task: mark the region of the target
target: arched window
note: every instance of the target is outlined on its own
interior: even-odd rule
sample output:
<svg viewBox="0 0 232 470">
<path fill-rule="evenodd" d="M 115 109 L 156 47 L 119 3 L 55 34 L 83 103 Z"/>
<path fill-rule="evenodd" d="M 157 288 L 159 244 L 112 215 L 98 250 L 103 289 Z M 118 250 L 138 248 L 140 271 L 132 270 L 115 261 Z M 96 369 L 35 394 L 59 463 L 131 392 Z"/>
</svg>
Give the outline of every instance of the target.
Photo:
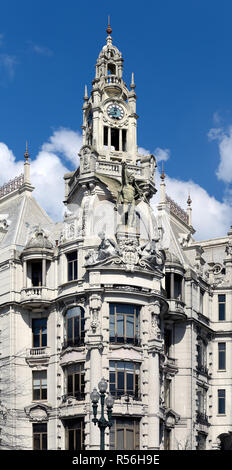
<svg viewBox="0 0 232 470">
<path fill-rule="evenodd" d="M 108 71 L 107 69 L 108 75 L 115 75 L 116 73 L 116 67 L 113 63 L 109 63 L 108 66 Z"/>
<path fill-rule="evenodd" d="M 64 344 L 65 347 L 70 346 L 78 346 L 84 344 L 84 327 L 85 323 L 84 314 L 84 309 L 79 306 L 78 306 L 68 309 L 65 315 L 65 336 L 66 336 Z"/>
</svg>

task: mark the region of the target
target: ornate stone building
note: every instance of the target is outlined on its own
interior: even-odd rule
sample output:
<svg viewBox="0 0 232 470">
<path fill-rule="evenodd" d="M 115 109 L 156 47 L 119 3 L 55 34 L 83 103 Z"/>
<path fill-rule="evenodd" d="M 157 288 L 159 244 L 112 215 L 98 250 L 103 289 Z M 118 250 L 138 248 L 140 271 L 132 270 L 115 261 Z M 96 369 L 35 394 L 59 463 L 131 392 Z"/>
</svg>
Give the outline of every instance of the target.
<svg viewBox="0 0 232 470">
<path fill-rule="evenodd" d="M 64 176 L 66 213 L 63 222 L 54 223 L 33 198 L 33 188 L 30 181 L 30 165 L 27 150 L 25 154 L 24 174 L 0 188 L 0 421 L 2 449 L 99 449 L 100 432 L 94 424 L 90 394 L 103 376 L 107 381 L 109 390 L 114 399 L 112 428 L 106 430 L 106 449 L 214 449 L 231 447 L 232 417 L 231 403 L 232 381 L 232 229 L 225 237 L 195 243 L 191 217 L 191 199 L 186 212 L 166 195 L 165 177 L 162 172 L 160 187 L 160 201 L 156 200 L 155 157 L 139 155 L 137 145 L 137 123 L 135 86 L 133 74 L 129 89 L 123 80 L 123 57 L 112 43 L 111 30 L 108 25 L 106 44 L 99 54 L 90 97 L 85 90 L 83 109 L 83 145 L 80 151 L 80 168 Z M 157 209 L 155 217 L 150 203 L 151 198 Z"/>
</svg>

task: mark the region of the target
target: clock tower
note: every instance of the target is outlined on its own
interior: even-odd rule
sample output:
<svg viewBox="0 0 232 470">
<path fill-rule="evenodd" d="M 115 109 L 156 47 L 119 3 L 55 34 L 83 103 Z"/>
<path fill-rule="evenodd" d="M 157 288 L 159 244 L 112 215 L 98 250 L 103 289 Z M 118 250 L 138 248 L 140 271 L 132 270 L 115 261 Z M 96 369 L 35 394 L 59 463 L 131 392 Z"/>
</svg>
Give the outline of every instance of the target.
<svg viewBox="0 0 232 470">
<path fill-rule="evenodd" d="M 83 144 L 92 146 L 98 153 L 101 159 L 107 159 L 120 162 L 124 161 L 135 165 L 138 158 L 137 151 L 137 127 L 136 100 L 135 87 L 133 73 L 129 91 L 123 79 L 123 60 L 121 52 L 112 43 L 111 28 L 108 24 L 106 44 L 102 49 L 97 60 L 95 77 L 92 83 L 91 97 L 87 97 L 87 89 L 85 93 L 83 111 Z"/>
</svg>

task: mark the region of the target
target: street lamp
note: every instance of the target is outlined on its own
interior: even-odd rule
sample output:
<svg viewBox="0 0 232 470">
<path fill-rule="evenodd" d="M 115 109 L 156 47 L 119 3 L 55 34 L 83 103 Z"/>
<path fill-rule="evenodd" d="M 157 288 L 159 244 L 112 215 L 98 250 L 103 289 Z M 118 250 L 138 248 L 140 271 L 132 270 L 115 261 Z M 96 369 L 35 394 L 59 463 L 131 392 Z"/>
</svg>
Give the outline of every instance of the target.
<svg viewBox="0 0 232 470">
<path fill-rule="evenodd" d="M 112 426 L 112 420 L 111 422 L 112 414 L 112 410 L 114 402 L 113 397 L 109 394 L 105 401 L 105 396 L 107 388 L 107 382 L 103 377 L 98 385 L 100 395 L 95 387 L 90 395 L 90 397 L 92 402 L 93 412 L 94 417 L 92 421 L 96 426 L 97 422 L 100 430 L 100 450 L 104 450 L 105 444 L 105 429 Z M 99 419 L 97 419 L 97 412 L 99 397 L 101 402 L 101 415 Z M 104 416 L 104 405 L 106 402 L 107 410 L 108 422 Z"/>
</svg>

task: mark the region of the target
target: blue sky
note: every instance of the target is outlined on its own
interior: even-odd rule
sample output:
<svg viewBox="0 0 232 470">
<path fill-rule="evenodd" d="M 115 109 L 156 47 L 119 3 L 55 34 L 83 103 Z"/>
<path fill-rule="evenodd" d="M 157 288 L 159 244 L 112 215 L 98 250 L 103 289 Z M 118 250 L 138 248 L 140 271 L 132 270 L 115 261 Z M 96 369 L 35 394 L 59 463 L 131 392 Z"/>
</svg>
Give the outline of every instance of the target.
<svg viewBox="0 0 232 470">
<path fill-rule="evenodd" d="M 132 70 L 135 74 L 136 92 L 138 97 L 137 110 L 140 117 L 138 124 L 138 145 L 152 152 L 158 148 L 164 150 L 167 159 L 165 166 L 170 179 L 170 192 L 184 208 L 186 200 L 180 187 L 184 186 L 194 192 L 198 187 L 207 193 L 209 204 L 215 201 L 211 216 L 212 227 L 219 210 L 223 211 L 223 219 L 218 222 L 218 229 L 210 232 L 214 235 L 219 235 L 232 224 L 231 208 L 232 156 L 232 67 L 231 54 L 232 32 L 231 24 L 232 4 L 231 0 L 178 0 L 146 1 L 134 3 L 122 1 L 112 2 L 88 2 L 49 0 L 17 1 L 8 0 L 0 5 L 0 143 L 0 158 L 10 158 L 9 170 L 15 171 L 24 154 L 26 138 L 29 143 L 29 152 L 38 169 L 40 152 L 50 150 L 56 157 L 60 176 L 63 169 L 73 169 L 76 163 L 70 154 L 77 144 L 82 120 L 82 106 L 85 82 L 90 90 L 97 56 L 105 43 L 107 15 L 111 14 L 111 20 L 113 43 L 122 51 L 124 58 L 124 79 L 129 85 Z M 61 128 L 71 132 L 70 136 L 73 146 L 54 143 L 54 137 Z M 0 182 L 9 176 L 9 171 L 3 171 Z M 200 232 L 202 237 L 208 236 L 206 228 Z"/>
</svg>

